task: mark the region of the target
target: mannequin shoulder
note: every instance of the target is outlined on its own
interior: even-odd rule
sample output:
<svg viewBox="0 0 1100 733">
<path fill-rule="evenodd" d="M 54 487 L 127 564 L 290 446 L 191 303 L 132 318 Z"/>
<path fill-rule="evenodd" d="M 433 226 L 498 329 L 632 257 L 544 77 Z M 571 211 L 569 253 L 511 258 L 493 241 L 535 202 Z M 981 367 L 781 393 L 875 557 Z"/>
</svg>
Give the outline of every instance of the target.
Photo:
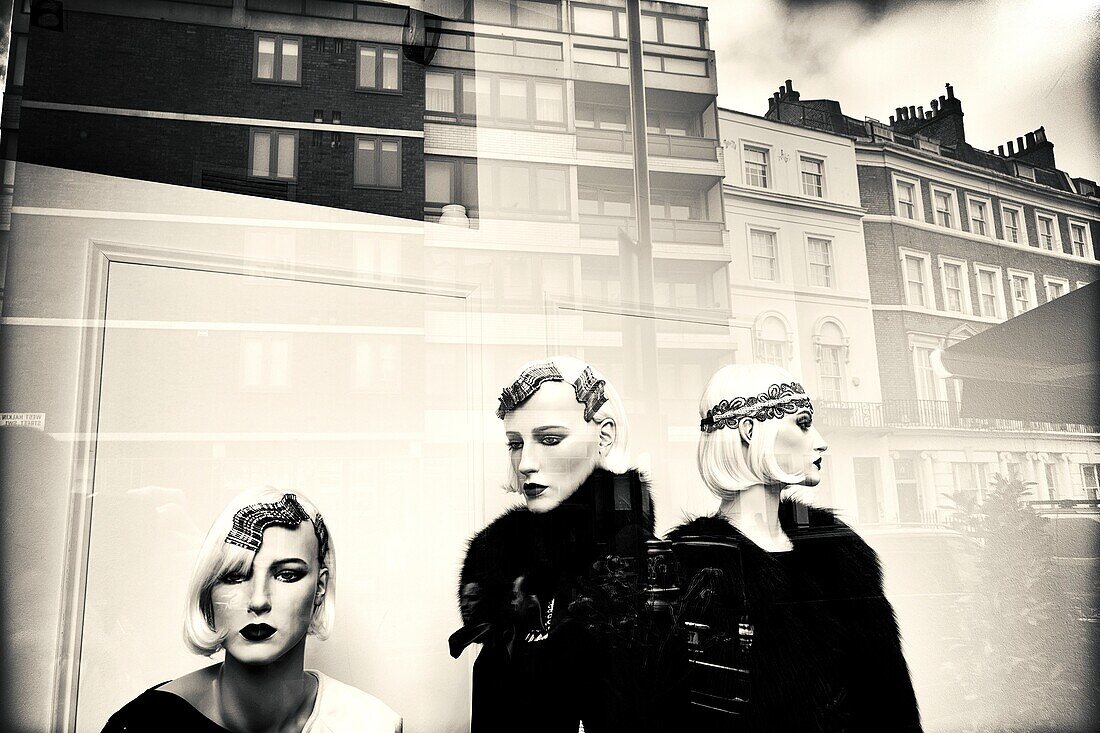
<svg viewBox="0 0 1100 733">
<path fill-rule="evenodd" d="M 314 671 L 320 681 L 317 714 L 313 726 L 303 733 L 311 733 L 323 731 L 334 733 L 401 733 L 402 719 L 394 710 L 381 700 L 360 689 Z"/>
</svg>

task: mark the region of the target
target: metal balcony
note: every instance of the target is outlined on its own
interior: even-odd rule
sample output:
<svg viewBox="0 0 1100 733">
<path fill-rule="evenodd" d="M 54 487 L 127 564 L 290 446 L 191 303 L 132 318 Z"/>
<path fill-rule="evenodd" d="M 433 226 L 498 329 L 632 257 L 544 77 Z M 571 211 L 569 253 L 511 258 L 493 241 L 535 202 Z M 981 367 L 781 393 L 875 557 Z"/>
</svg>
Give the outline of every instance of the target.
<svg viewBox="0 0 1100 733">
<path fill-rule="evenodd" d="M 649 155 L 659 157 L 717 161 L 718 140 L 653 133 L 649 133 L 647 136 Z M 578 150 L 584 150 L 617 153 L 631 153 L 633 149 L 632 132 L 583 128 L 578 128 L 576 132 Z"/>
<path fill-rule="evenodd" d="M 720 222 L 689 220 L 652 219 L 652 237 L 654 242 L 691 245 L 702 245 L 721 246 L 723 242 L 722 229 L 724 225 Z M 631 237 L 637 237 L 633 218 L 585 214 L 580 215 L 580 233 L 582 238 L 603 239 L 617 239 L 619 228 L 625 228 Z"/>
<path fill-rule="evenodd" d="M 815 405 L 815 418 L 823 425 L 832 427 L 869 428 L 934 428 L 976 430 L 1002 432 L 1063 432 L 1083 434 L 1100 433 L 1100 426 L 1032 421 L 964 417 L 960 415 L 960 406 L 958 402 L 939 400 L 889 400 L 882 403 L 854 402 L 820 402 Z"/>
<path fill-rule="evenodd" d="M 196 163 L 194 171 L 194 187 L 224 192 L 291 201 L 296 200 L 297 183 L 270 179 L 254 178 L 249 175 L 247 169 L 241 168 L 218 166 Z"/>
</svg>

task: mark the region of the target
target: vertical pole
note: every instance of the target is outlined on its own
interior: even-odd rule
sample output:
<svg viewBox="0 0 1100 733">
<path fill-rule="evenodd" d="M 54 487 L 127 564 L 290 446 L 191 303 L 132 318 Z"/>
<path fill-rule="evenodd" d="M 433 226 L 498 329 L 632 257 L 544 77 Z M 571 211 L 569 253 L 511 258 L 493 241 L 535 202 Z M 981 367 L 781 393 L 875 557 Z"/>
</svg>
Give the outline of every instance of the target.
<svg viewBox="0 0 1100 733">
<path fill-rule="evenodd" d="M 640 0 L 626 0 L 629 69 L 630 73 L 630 98 L 634 180 L 634 213 L 637 226 L 637 242 L 632 242 L 629 236 L 620 236 L 624 300 L 640 304 L 638 315 L 623 317 L 623 344 L 624 374 L 631 375 L 628 386 L 636 406 L 636 451 L 653 454 L 660 446 L 660 412 L 658 403 L 656 334 L 652 306 L 654 299 L 654 276 L 651 227 L 647 127 Z"/>
</svg>

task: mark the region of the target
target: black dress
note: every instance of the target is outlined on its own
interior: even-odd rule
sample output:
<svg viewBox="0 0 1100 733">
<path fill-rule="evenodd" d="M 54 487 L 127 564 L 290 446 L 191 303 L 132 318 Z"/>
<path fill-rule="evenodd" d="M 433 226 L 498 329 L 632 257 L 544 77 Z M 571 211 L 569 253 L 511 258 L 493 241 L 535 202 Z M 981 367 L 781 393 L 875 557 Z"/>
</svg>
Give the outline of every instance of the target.
<svg viewBox="0 0 1100 733">
<path fill-rule="evenodd" d="M 451 653 L 456 658 L 469 643 L 483 643 L 473 669 L 472 733 L 519 730 L 543 733 L 576 733 L 582 720 L 588 733 L 612 730 L 638 730 L 629 717 L 639 692 L 624 656 L 633 654 L 640 602 L 644 601 L 646 540 L 652 539 L 653 507 L 648 485 L 636 471 L 616 475 L 598 468 L 573 495 L 549 512 L 535 513 L 519 506 L 500 516 L 471 540 L 460 576 L 459 600 L 464 626 L 450 638 Z"/>
<path fill-rule="evenodd" d="M 811 520 L 803 526 L 795 522 L 796 502 L 783 501 L 780 511 L 781 526 L 794 545 L 789 552 L 769 553 L 756 546 L 720 515 L 695 519 L 669 532 L 673 554 L 681 563 L 681 604 L 678 625 L 689 635 L 690 697 L 682 718 L 690 722 L 685 729 L 747 733 L 821 733 L 920 732 L 920 718 L 893 611 L 884 595 L 879 561 L 873 550 L 852 530 L 828 511 L 804 507 Z"/>
<path fill-rule="evenodd" d="M 181 697 L 172 693 L 159 690 L 161 684 L 146 691 L 117 711 L 106 723 L 102 733 L 230 733 L 226 729 L 214 723 Z"/>
</svg>

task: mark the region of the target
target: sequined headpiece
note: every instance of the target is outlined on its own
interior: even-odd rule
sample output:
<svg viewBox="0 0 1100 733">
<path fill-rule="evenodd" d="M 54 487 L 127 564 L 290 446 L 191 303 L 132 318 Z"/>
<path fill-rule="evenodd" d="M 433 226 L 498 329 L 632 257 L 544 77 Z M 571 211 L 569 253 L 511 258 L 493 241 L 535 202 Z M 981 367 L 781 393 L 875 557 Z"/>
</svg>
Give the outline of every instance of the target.
<svg viewBox="0 0 1100 733">
<path fill-rule="evenodd" d="M 538 391 L 542 384 L 549 381 L 564 382 L 566 381 L 557 368 L 552 362 L 543 362 L 530 366 L 522 372 L 513 384 L 502 391 L 496 413 L 498 418 L 504 419 L 505 415 L 519 407 Z M 596 378 L 590 367 L 586 366 L 573 384 L 577 401 L 584 406 L 584 420 L 590 422 L 595 414 L 606 402 L 605 388 L 606 382 Z"/>
<path fill-rule="evenodd" d="M 813 409 L 810 399 L 806 397 L 804 388 L 797 382 L 773 384 L 767 391 L 756 396 L 744 397 L 736 397 L 730 400 L 722 400 L 708 411 L 705 417 L 701 420 L 700 427 L 702 432 L 713 432 L 725 427 L 734 427 L 740 419 L 748 417 L 759 421 L 783 417 L 803 409 Z"/>
<path fill-rule="evenodd" d="M 287 493 L 277 502 L 252 504 L 239 509 L 233 516 L 231 529 L 225 539 L 226 543 L 237 545 L 253 552 L 259 551 L 264 530 L 270 526 L 278 526 L 294 528 L 304 521 L 311 521 L 318 540 L 318 557 L 323 562 L 328 549 L 328 533 L 322 517 L 319 513 L 312 519 L 293 494 Z"/>
</svg>

